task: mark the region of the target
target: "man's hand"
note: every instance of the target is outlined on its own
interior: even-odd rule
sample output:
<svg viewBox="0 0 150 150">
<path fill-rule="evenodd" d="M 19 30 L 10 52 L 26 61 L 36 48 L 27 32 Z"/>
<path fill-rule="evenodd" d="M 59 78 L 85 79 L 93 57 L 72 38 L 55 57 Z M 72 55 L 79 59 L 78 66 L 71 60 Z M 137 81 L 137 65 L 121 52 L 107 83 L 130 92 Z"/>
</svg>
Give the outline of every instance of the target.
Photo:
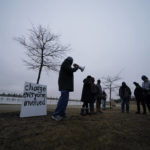
<svg viewBox="0 0 150 150">
<path fill-rule="evenodd" d="M 78 66 L 80 65 L 74 64 L 72 65 L 76 68 L 80 67 Z"/>
</svg>

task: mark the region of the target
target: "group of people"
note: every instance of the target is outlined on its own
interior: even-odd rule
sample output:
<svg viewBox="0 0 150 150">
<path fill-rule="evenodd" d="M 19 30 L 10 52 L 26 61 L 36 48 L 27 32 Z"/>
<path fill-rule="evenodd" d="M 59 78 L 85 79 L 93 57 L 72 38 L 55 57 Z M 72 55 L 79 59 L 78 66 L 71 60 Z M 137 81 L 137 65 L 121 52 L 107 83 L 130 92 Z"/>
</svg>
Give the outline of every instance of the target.
<svg viewBox="0 0 150 150">
<path fill-rule="evenodd" d="M 103 104 L 103 110 L 105 110 L 106 100 L 106 94 L 104 90 L 102 90 L 102 88 L 100 84 L 102 82 L 99 80 L 97 80 L 97 84 L 94 83 L 95 81 L 94 77 L 93 77 L 89 75 L 89 76 L 86 77 L 83 81 L 83 88 L 81 98 L 81 100 L 83 103 L 80 114 L 83 115 L 93 114 L 95 113 L 94 110 L 94 104 L 96 101 L 96 112 L 101 112 L 99 113 L 103 112 L 101 110 L 101 101 Z"/>
<path fill-rule="evenodd" d="M 141 87 L 140 84 L 136 82 L 133 82 L 133 83 L 135 86 L 134 95 L 136 100 L 137 106 L 137 112 L 135 113 L 140 114 L 141 112 L 140 105 L 142 105 L 143 110 L 143 114 L 146 114 L 147 112 L 147 107 L 149 112 L 150 112 L 150 82 L 148 78 L 144 75 L 140 78 L 144 81 L 143 82 Z M 122 85 L 119 90 L 119 95 L 121 99 L 121 111 L 124 112 L 124 108 L 126 105 L 126 112 L 129 113 L 129 101 L 131 97 L 131 91 L 129 87 L 127 86 L 125 82 L 122 82 Z"/>
<path fill-rule="evenodd" d="M 55 110 L 52 116 L 50 117 L 54 120 L 59 121 L 66 117 L 66 109 L 68 104 L 69 96 L 69 92 L 75 91 L 74 90 L 74 72 L 75 72 L 79 69 L 80 69 L 79 65 L 73 63 L 73 58 L 71 57 L 67 57 L 63 62 L 60 69 L 58 81 L 59 90 L 61 93 L 61 95 L 59 99 Z M 96 112 L 101 112 L 101 100 L 103 103 L 102 107 L 105 111 L 106 98 L 106 94 L 104 90 L 103 91 L 100 84 L 101 80 L 97 80 L 97 84 L 93 83 L 95 82 L 95 78 L 89 75 L 83 81 L 83 88 L 81 98 L 81 100 L 83 103 L 80 114 L 83 115 L 89 114 L 93 114 L 94 112 L 94 104 L 96 101 Z M 149 112 L 150 110 L 150 82 L 146 76 L 142 76 L 143 83 L 141 87 L 138 83 L 134 82 L 134 84 L 136 87 L 134 92 L 137 103 L 137 113 L 140 113 L 140 104 L 142 104 L 143 108 L 143 114 L 146 114 L 146 107 L 148 107 Z M 121 111 L 124 112 L 124 108 L 126 105 L 126 112 L 129 112 L 129 101 L 131 97 L 131 91 L 129 87 L 127 86 L 125 82 L 122 82 L 122 85 L 119 90 L 119 95 L 121 99 Z M 72 63 L 73 65 L 73 67 L 72 68 Z"/>
<path fill-rule="evenodd" d="M 143 109 L 143 114 L 146 114 L 147 112 L 147 107 L 149 112 L 150 112 L 150 82 L 148 78 L 148 76 L 147 78 L 144 74 L 141 78 L 143 80 L 142 87 L 136 82 L 134 82 L 134 84 L 136 87 L 134 91 L 135 99 L 136 97 L 137 107 L 137 112 L 139 115 L 141 111 L 140 110 L 140 104 L 142 105 Z"/>
</svg>

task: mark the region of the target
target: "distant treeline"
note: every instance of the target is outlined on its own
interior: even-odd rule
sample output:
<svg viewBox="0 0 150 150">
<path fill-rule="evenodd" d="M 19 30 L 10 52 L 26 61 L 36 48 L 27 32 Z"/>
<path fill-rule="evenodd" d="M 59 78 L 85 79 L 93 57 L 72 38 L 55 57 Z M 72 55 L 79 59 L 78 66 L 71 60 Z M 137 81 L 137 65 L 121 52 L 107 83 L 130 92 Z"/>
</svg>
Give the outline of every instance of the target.
<svg viewBox="0 0 150 150">
<path fill-rule="evenodd" d="M 0 96 L 7 97 L 23 97 L 23 95 L 22 94 L 10 93 L 0 93 Z M 48 100 L 58 100 L 58 97 L 47 97 Z M 80 101 L 76 99 L 75 99 L 71 99 L 68 101 Z"/>
<path fill-rule="evenodd" d="M 22 97 L 22 94 L 10 93 L 5 94 L 7 93 L 0 93 L 0 96 L 7 97 Z"/>
<path fill-rule="evenodd" d="M 10 93 L 6 93 L 8 94 L 4 93 L 0 93 L 0 96 L 7 97 L 23 97 L 23 95 L 22 94 Z M 47 97 L 48 100 L 58 100 L 58 97 Z M 119 99 L 111 99 L 113 100 L 117 103 L 120 103 L 122 101 Z M 68 100 L 71 101 L 75 101 L 79 102 L 81 100 L 73 99 Z M 130 101 L 135 101 L 135 99 L 133 96 Z"/>
</svg>

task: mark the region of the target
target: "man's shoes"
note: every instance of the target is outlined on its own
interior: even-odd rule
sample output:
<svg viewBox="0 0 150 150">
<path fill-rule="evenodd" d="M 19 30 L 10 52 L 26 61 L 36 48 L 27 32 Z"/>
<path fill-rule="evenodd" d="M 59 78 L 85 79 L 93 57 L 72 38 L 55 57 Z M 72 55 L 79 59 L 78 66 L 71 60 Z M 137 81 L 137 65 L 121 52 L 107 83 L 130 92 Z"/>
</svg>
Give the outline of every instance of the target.
<svg viewBox="0 0 150 150">
<path fill-rule="evenodd" d="M 93 111 L 90 111 L 89 115 L 93 115 L 97 113 Z"/>
<path fill-rule="evenodd" d="M 56 115 L 57 116 L 52 115 L 51 118 L 56 121 L 60 121 L 64 118 L 62 116 Z"/>
<path fill-rule="evenodd" d="M 103 113 L 100 109 L 99 113 Z"/>
<path fill-rule="evenodd" d="M 85 109 L 83 108 L 81 108 L 80 116 L 81 115 L 82 116 L 87 115 L 85 113 Z"/>
<path fill-rule="evenodd" d="M 140 114 L 140 112 L 136 112 L 136 114 Z"/>
</svg>

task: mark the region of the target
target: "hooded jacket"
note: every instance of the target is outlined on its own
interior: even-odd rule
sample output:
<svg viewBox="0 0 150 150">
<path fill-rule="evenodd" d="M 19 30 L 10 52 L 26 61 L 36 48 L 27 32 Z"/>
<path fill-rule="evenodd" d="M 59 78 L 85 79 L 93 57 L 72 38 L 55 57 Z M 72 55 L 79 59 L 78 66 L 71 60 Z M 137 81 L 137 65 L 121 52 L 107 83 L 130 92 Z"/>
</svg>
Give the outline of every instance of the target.
<svg viewBox="0 0 150 150">
<path fill-rule="evenodd" d="M 81 98 L 81 101 L 84 102 L 90 103 L 93 97 L 92 95 L 91 88 L 91 81 L 90 76 L 88 79 L 88 77 L 84 79 L 83 82 L 83 86 Z"/>
<path fill-rule="evenodd" d="M 71 91 L 69 92 L 74 91 L 74 78 L 73 73 L 79 68 L 72 68 L 71 66 L 73 62 L 73 59 L 69 59 L 71 58 L 69 57 L 66 59 L 65 59 L 61 66 L 60 70 L 59 75 L 58 81 L 59 91 L 66 90 Z"/>
</svg>

